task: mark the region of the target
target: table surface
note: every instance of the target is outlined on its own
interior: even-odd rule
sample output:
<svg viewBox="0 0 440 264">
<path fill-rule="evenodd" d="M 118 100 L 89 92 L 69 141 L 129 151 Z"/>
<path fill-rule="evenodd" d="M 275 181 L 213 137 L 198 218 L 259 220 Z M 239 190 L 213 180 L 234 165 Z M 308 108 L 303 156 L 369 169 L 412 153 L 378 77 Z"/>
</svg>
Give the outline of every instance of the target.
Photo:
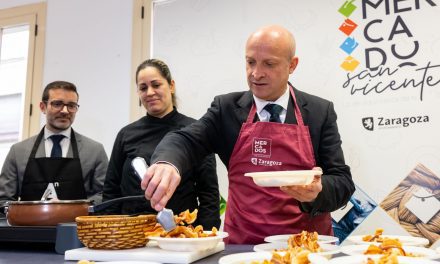
<svg viewBox="0 0 440 264">
<path fill-rule="evenodd" d="M 8 242 L 10 243 L 0 242 L 0 264 L 11 264 L 15 263 L 26 264 L 58 264 L 62 263 L 69 264 L 75 263 L 78 261 L 64 261 L 64 255 L 62 255 L 55 253 L 54 244 L 44 243 L 24 243 Z M 225 250 L 192 263 L 199 264 L 218 263 L 218 260 L 223 256 L 236 253 L 245 252 L 253 252 L 253 245 L 226 245 Z"/>
</svg>

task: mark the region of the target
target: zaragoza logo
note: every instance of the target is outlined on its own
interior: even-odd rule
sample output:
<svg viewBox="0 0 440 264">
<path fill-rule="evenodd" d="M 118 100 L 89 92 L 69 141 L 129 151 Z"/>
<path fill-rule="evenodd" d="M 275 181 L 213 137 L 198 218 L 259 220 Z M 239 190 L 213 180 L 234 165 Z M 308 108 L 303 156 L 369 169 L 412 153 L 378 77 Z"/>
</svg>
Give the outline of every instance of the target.
<svg viewBox="0 0 440 264">
<path fill-rule="evenodd" d="M 428 115 L 420 115 L 416 116 L 390 117 L 376 117 L 377 129 L 388 128 L 405 128 L 411 126 L 409 125 L 414 125 L 424 123 L 429 123 L 430 121 Z M 362 119 L 362 125 L 366 130 L 373 131 L 375 122 L 373 117 L 366 117 Z"/>
<path fill-rule="evenodd" d="M 366 130 L 373 131 L 374 129 L 374 121 L 373 117 L 364 117 L 366 118 L 362 118 L 362 124 Z"/>
</svg>

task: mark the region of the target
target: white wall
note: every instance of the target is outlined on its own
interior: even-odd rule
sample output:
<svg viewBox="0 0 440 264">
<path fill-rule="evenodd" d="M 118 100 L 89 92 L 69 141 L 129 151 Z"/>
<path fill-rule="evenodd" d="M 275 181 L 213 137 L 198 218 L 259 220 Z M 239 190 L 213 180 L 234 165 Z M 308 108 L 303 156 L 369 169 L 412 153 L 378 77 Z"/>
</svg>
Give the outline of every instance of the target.
<svg viewBox="0 0 440 264">
<path fill-rule="evenodd" d="M 80 97 L 79 102 L 80 108 L 73 126 L 75 130 L 104 144 L 107 154 L 110 155 L 116 133 L 124 126 L 129 123 L 129 111 L 131 59 L 132 1 L 122 0 L 49 0 L 45 1 L 29 0 L 1 0 L 0 8 L 8 8 L 38 2 L 47 2 L 47 17 L 43 85 L 55 80 L 66 80 L 76 83 Z"/>
</svg>

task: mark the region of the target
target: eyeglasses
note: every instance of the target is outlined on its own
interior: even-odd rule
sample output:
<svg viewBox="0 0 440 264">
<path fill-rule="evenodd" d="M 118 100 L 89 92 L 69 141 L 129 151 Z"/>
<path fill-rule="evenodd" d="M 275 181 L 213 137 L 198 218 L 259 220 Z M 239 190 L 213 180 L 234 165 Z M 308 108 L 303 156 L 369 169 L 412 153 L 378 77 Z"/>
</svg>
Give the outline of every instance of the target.
<svg viewBox="0 0 440 264">
<path fill-rule="evenodd" d="M 53 100 L 55 101 L 50 101 L 52 102 L 45 101 L 46 104 L 49 103 L 53 109 L 57 111 L 61 111 L 64 107 L 65 106 L 66 106 L 68 111 L 72 113 L 77 112 L 79 105 L 76 103 L 71 102 L 69 103 L 64 103 L 63 101 L 57 100 Z"/>
</svg>

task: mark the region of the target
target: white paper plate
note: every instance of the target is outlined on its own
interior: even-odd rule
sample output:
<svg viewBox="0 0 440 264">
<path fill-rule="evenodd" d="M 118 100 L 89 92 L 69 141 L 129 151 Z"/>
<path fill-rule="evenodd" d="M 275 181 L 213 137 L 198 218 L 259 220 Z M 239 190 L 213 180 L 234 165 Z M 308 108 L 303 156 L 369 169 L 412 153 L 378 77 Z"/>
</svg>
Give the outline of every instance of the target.
<svg viewBox="0 0 440 264">
<path fill-rule="evenodd" d="M 218 263 L 221 264 L 249 264 L 255 261 L 261 262 L 265 260 L 270 260 L 272 257 L 272 253 L 268 252 L 247 252 L 243 253 L 240 253 L 224 256 L 220 258 Z M 310 254 L 309 255 L 309 261 L 313 264 L 324 264 L 329 263 L 327 258 L 324 257 L 320 255 Z M 279 254 L 281 255 L 284 253 L 280 252 Z"/>
<path fill-rule="evenodd" d="M 382 235 L 382 237 L 386 237 L 392 239 L 399 239 L 399 241 L 403 244 L 401 245 L 412 246 L 425 246 L 429 244 L 429 240 L 425 238 L 409 236 L 389 235 Z M 347 240 L 352 242 L 356 244 L 379 244 L 381 243 L 373 242 L 367 242 L 362 240 L 362 238 L 366 236 L 364 235 L 358 235 L 354 236 L 351 236 L 347 237 Z"/>
<path fill-rule="evenodd" d="M 152 237 L 147 237 L 151 240 L 157 242 L 159 248 L 166 250 L 175 251 L 196 251 L 210 249 L 216 247 L 218 243 L 228 236 L 228 233 L 219 231 L 216 236 L 211 237 L 191 238 L 174 238 Z M 211 232 L 205 231 L 207 233 Z"/>
<path fill-rule="evenodd" d="M 329 259 L 321 255 L 319 255 L 315 253 L 312 253 L 308 255 L 308 260 L 309 260 L 311 264 L 327 264 L 329 263 Z"/>
<path fill-rule="evenodd" d="M 258 185 L 264 187 L 278 187 L 282 186 L 303 185 L 308 185 L 313 181 L 314 175 L 322 175 L 322 172 L 318 170 L 298 170 L 294 171 L 273 171 L 261 172 L 245 173 L 244 176 L 252 177 L 254 182 Z"/>
<path fill-rule="evenodd" d="M 377 255 L 368 255 L 370 256 L 362 255 L 357 255 L 355 256 L 346 256 L 342 257 L 334 258 L 329 261 L 329 263 L 334 264 L 360 264 L 365 263 L 365 261 L 369 258 L 376 260 L 381 256 Z M 439 264 L 440 262 L 430 260 L 421 258 L 402 257 L 398 257 L 398 260 L 399 264 Z"/>
<path fill-rule="evenodd" d="M 267 252 L 271 252 L 274 250 L 278 250 L 287 249 L 287 244 L 285 243 L 278 242 L 274 243 L 265 243 L 253 246 L 254 251 L 259 252 L 265 251 Z M 314 254 L 325 256 L 327 256 L 331 257 L 331 256 L 340 252 L 340 247 L 336 245 L 330 244 L 319 244 L 323 251 Z"/>
<path fill-rule="evenodd" d="M 422 258 L 427 258 L 431 259 L 435 258 L 440 257 L 438 253 L 435 250 L 427 248 L 414 246 L 403 246 L 404 251 L 409 254 L 410 253 L 414 254 L 421 257 Z M 364 253 L 370 245 L 350 245 L 348 246 L 344 246 L 340 248 L 341 252 L 348 255 L 364 255 Z"/>
<path fill-rule="evenodd" d="M 254 251 L 259 252 L 271 252 L 274 250 L 282 250 L 287 249 L 287 243 L 280 242 L 277 242 L 273 243 L 266 243 L 255 245 L 253 248 Z"/>
<path fill-rule="evenodd" d="M 247 264 L 252 262 L 253 261 L 261 261 L 266 260 L 264 259 L 270 260 L 272 256 L 272 253 L 268 252 L 246 252 L 244 253 L 238 253 L 225 256 L 224 256 L 220 258 L 218 263 L 221 264 Z"/>
<path fill-rule="evenodd" d="M 292 236 L 292 234 L 282 234 L 284 235 L 279 235 L 269 236 L 264 239 L 265 242 L 275 243 L 282 242 L 287 243 L 288 239 L 288 238 Z M 335 243 L 339 241 L 339 240 L 337 237 L 324 235 L 318 235 L 318 241 L 320 244 L 324 244 Z"/>
</svg>

